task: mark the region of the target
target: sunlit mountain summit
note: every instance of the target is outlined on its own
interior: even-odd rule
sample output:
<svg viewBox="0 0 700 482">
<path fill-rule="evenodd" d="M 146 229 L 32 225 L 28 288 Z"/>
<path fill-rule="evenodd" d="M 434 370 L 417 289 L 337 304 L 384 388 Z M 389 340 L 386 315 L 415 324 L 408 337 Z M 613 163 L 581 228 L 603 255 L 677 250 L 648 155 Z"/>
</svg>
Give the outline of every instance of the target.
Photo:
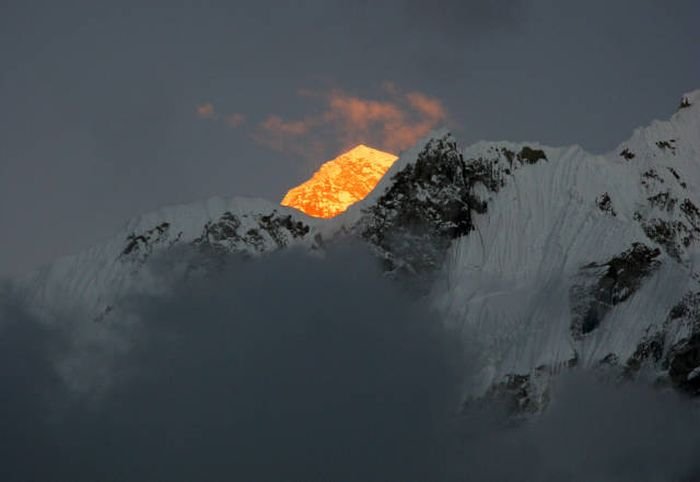
<svg viewBox="0 0 700 482">
<path fill-rule="evenodd" d="M 360 144 L 335 158 L 324 163 L 313 175 L 309 180 L 289 190 L 281 202 L 282 205 L 294 208 L 314 217 L 329 218 L 336 216 L 345 211 L 348 207 L 365 198 L 375 187 L 380 180 L 397 159 L 395 155 Z"/>
</svg>

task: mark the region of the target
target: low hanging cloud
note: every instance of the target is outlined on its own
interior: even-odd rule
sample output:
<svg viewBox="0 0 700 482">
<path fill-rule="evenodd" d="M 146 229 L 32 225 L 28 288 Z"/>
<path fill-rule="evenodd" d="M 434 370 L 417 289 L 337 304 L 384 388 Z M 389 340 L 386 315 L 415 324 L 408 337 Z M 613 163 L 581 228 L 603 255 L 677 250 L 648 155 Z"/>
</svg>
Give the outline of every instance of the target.
<svg viewBox="0 0 700 482">
<path fill-rule="evenodd" d="M 253 137 L 259 142 L 275 150 L 294 153 L 307 157 L 317 157 L 320 149 L 327 155 L 362 143 L 397 154 L 410 147 L 418 140 L 448 120 L 448 111 L 439 99 L 417 91 L 403 92 L 393 84 L 387 83 L 384 87 L 384 99 L 380 100 L 353 95 L 339 89 L 321 93 L 301 90 L 300 95 L 318 100 L 321 105 L 320 111 L 298 119 L 285 119 L 277 114 L 270 114 L 259 126 Z"/>
<path fill-rule="evenodd" d="M 124 299 L 110 324 L 123 330 L 119 340 L 130 339 L 130 349 L 112 360 L 113 383 L 94 396 L 82 397 L 63 384 L 54 364 L 74 351 L 72 320 L 57 320 L 55 329 L 46 328 L 8 294 L 0 295 L 0 480 L 6 482 L 35 480 L 82 481 L 108 480 L 121 481 L 330 481 L 445 480 L 446 454 L 441 448 L 450 436 L 451 422 L 460 405 L 463 353 L 427 307 L 411 299 L 381 274 L 373 257 L 362 247 L 347 246 L 326 252 L 325 259 L 292 250 L 257 259 L 221 258 L 182 249 L 154 262 L 153 274 L 170 288 L 161 297 L 135 294 Z M 171 268 L 185 258 L 200 266 L 215 263 L 213 271 L 174 282 Z M 111 337 L 104 337 L 105 349 L 112 343 Z"/>
<path fill-rule="evenodd" d="M 328 250 L 323 257 L 290 250 L 257 259 L 207 258 L 200 252 L 175 251 L 153 269 L 171 287 L 159 296 L 135 295 L 124 301 L 114 322 L 133 340 L 129 350 L 113 360 L 114 383 L 97 397 L 82 398 L 64 384 L 55 363 L 74 349 L 71 319 L 48 326 L 38 321 L 10 291 L 0 293 L 0 480 L 6 482 L 45 481 L 281 481 L 444 481 L 643 482 L 700 480 L 700 419 L 697 405 L 670 392 L 632 383 L 619 387 L 603 384 L 586 373 L 573 373 L 552 387 L 550 408 L 539 417 L 519 425 L 506 418 L 497 404 L 460 411 L 462 389 L 479 369 L 473 347 L 460 346 L 455 333 L 446 331 L 426 302 L 408 294 L 382 275 L 372 255 L 361 247 L 341 246 Z M 167 278 L 184 258 L 213 270 L 178 281 Z"/>
</svg>

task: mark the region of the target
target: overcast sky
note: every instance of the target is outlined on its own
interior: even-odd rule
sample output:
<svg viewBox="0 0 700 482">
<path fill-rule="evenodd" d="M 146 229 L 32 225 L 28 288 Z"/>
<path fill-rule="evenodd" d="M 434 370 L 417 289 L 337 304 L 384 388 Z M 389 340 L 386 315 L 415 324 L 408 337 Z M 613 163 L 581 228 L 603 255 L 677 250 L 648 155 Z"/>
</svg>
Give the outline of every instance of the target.
<svg viewBox="0 0 700 482">
<path fill-rule="evenodd" d="M 287 188 L 306 178 L 323 160 L 356 141 L 399 152 L 426 130 L 448 124 L 464 144 L 481 139 L 534 140 L 553 145 L 577 143 L 596 153 L 612 149 L 638 126 L 672 114 L 682 93 L 700 87 L 700 4 L 696 1 L 468 1 L 430 2 L 417 0 L 371 1 L 228 2 L 170 2 L 144 7 L 147 2 L 38 2 L 5 0 L 0 9 L 0 274 L 17 273 L 96 243 L 117 231 L 128 218 L 156 207 L 219 195 L 247 195 L 279 200 Z"/>
</svg>

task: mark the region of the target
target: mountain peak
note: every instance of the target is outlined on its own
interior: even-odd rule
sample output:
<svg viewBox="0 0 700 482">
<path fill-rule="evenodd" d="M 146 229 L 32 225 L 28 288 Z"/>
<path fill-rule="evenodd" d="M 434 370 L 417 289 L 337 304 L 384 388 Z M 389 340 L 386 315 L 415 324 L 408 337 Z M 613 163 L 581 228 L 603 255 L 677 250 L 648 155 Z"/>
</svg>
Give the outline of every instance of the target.
<svg viewBox="0 0 700 482">
<path fill-rule="evenodd" d="M 549 380 L 570 367 L 604 369 L 623 377 L 634 377 L 649 366 L 663 382 L 700 397 L 700 251 L 700 90 L 682 96 L 677 113 L 638 129 L 614 151 L 599 156 L 577 147 L 548 147 L 535 142 L 479 142 L 462 148 L 446 130 L 435 131 L 398 157 L 361 143 L 320 166 L 309 180 L 287 192 L 281 206 L 258 199 L 215 199 L 190 205 L 165 208 L 135 220 L 111 242 L 52 265 L 20 282 L 27 299 L 37 306 L 81 308 L 95 321 L 118 320 L 124 294 L 163 290 L 162 285 L 145 263 L 155 254 L 180 246 L 208 256 L 181 263 L 205 270 L 220 260 L 219 254 L 232 253 L 254 257 L 292 246 L 319 253 L 338 239 L 365 241 L 381 262 L 385 273 L 405 281 L 436 310 L 442 321 L 482 351 L 477 384 L 469 388 L 468 399 L 493 398 L 505 400 L 515 411 L 534 412 L 546 406 Z"/>
<path fill-rule="evenodd" d="M 361 200 L 371 192 L 385 173 L 392 165 L 398 157 L 393 154 L 369 147 L 362 143 L 334 158 L 324 163 L 313 175 L 309 180 L 289 190 L 281 202 L 283 206 L 293 207 L 313 217 L 330 218 L 342 213 L 351 205 Z"/>
</svg>

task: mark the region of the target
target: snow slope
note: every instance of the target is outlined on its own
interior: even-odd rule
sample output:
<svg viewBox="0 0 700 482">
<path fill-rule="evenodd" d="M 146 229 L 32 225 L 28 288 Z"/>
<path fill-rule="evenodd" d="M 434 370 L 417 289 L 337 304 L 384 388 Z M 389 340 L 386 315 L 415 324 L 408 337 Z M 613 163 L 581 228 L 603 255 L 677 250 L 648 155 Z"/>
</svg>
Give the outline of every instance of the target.
<svg viewBox="0 0 700 482">
<path fill-rule="evenodd" d="M 336 218 L 321 221 L 264 200 L 215 198 L 201 203 L 165 208 L 133 220 L 112 241 L 58 261 L 16 281 L 27 300 L 49 318 L 53 310 L 76 310 L 97 321 L 107 318 L 127 289 L 158 289 L 141 267 L 153 254 L 182 244 L 255 256 L 291 245 L 317 249 L 339 237 L 352 236 L 366 240 L 396 276 L 420 276 L 430 280 L 428 300 L 443 314 L 446 322 L 482 348 L 482 382 L 469 396 L 505 397 L 516 410 L 535 411 L 546 402 L 548 379 L 572 366 L 607 367 L 622 376 L 634 376 L 646 365 L 661 379 L 692 393 L 700 392 L 700 289 L 698 272 L 700 219 L 700 90 L 684 96 L 680 109 L 670 118 L 636 130 L 630 138 L 606 155 L 591 155 L 578 146 L 550 147 L 534 143 L 480 142 L 461 149 L 446 131 L 437 131 L 400 156 L 370 195 Z"/>
<path fill-rule="evenodd" d="M 432 293 L 449 322 L 483 344 L 485 356 L 482 391 L 504 380 L 519 380 L 529 389 L 537 391 L 534 380 L 571 365 L 596 366 L 600 364 L 618 364 L 623 370 L 654 357 L 658 371 L 668 373 L 673 353 L 698 330 L 697 320 L 673 320 L 669 313 L 689 294 L 698 292 L 697 273 L 699 221 L 695 206 L 700 206 L 700 91 L 684 97 L 691 105 L 678 111 L 671 119 L 636 130 L 631 138 L 603 157 L 588 154 L 579 147 L 555 148 L 527 145 L 544 151 L 547 158 L 514 171 L 497 193 L 480 190 L 488 204 L 487 212 L 474 216 L 475 231 L 454 241 L 448 252 L 442 281 Z M 652 261 L 654 267 L 636 283 L 618 283 L 630 292 L 617 297 L 606 295 L 595 311 L 600 312 L 594 328 L 582 335 L 573 327 L 576 309 L 589 302 L 585 286 L 592 284 L 600 291 L 600 280 L 611 267 L 605 263 L 631 248 L 636 242 L 660 252 Z M 479 143 L 464 150 L 464 159 L 493 158 L 496 150 L 520 151 L 525 144 Z M 662 354 L 642 355 L 640 346 L 655 336 Z M 635 262 L 623 267 L 634 275 Z"/>
<path fill-rule="evenodd" d="M 147 270 L 141 269 L 147 259 L 160 251 L 187 244 L 193 244 L 209 249 L 219 249 L 255 256 L 283 247 L 297 245 L 312 245 L 313 224 L 317 221 L 297 211 L 277 205 L 266 200 L 235 197 L 227 199 L 217 197 L 196 203 L 166 207 L 138 217 L 128 222 L 124 229 L 107 242 L 75 255 L 62 258 L 17 280 L 17 284 L 26 301 L 49 318 L 57 312 L 68 312 L 94 320 L 100 320 L 114 309 L 119 297 L 132 290 L 157 290 Z"/>
</svg>

